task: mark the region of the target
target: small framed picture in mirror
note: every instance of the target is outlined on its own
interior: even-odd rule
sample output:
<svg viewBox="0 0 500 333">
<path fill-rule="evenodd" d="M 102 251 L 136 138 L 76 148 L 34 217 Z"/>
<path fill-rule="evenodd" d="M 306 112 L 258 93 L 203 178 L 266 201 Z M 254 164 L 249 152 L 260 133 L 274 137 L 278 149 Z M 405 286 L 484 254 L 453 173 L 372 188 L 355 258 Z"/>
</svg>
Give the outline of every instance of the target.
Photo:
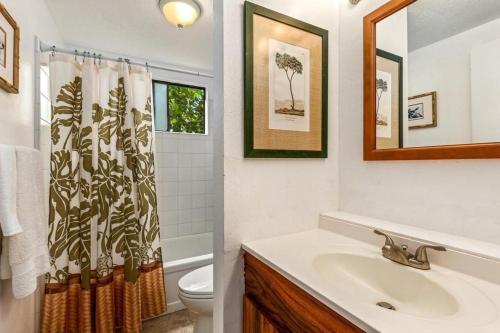
<svg viewBox="0 0 500 333">
<path fill-rule="evenodd" d="M 431 93 L 422 94 L 417 96 L 409 97 L 408 106 L 408 125 L 409 129 L 428 128 L 437 127 L 437 92 L 429 92 Z"/>
<path fill-rule="evenodd" d="M 0 2 L 0 87 L 10 93 L 19 93 L 19 44 L 20 34 L 18 25 L 4 6 Z"/>
</svg>

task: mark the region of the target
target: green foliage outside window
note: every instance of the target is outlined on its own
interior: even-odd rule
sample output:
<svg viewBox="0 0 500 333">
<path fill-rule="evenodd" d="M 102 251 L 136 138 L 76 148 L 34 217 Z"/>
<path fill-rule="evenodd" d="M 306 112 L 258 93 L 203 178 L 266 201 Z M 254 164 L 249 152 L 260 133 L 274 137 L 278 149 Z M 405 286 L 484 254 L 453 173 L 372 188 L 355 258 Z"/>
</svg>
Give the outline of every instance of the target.
<svg viewBox="0 0 500 333">
<path fill-rule="evenodd" d="M 196 133 L 205 134 L 205 88 L 200 88 L 174 84 L 169 83 L 167 88 L 168 100 L 168 130 L 172 132 Z"/>
</svg>

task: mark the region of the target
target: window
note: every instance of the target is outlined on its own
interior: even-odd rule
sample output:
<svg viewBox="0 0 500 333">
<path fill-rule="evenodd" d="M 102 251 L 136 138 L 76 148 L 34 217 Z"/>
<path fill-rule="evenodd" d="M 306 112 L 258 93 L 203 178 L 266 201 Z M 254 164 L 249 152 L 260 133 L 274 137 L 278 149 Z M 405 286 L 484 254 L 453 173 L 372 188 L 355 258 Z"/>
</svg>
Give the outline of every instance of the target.
<svg viewBox="0 0 500 333">
<path fill-rule="evenodd" d="M 154 93 L 153 93 L 156 130 L 172 132 L 185 133 L 206 134 L 206 88 L 159 81 L 153 81 Z"/>
</svg>

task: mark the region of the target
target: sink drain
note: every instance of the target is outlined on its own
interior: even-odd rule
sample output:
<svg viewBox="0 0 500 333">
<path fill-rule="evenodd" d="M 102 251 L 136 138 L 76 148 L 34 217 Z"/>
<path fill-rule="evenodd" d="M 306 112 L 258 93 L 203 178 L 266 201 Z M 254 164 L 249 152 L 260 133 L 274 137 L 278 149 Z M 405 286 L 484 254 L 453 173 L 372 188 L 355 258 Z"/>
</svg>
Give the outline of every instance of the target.
<svg viewBox="0 0 500 333">
<path fill-rule="evenodd" d="M 396 311 L 396 308 L 394 306 L 387 302 L 379 302 L 375 304 L 378 306 L 389 310 Z"/>
</svg>

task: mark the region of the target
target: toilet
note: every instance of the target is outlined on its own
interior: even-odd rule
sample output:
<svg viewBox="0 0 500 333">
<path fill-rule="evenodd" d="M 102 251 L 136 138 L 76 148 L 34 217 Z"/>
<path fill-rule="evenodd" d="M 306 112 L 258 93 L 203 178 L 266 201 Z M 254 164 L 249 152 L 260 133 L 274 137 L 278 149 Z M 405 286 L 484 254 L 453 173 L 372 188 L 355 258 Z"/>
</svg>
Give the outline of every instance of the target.
<svg viewBox="0 0 500 333">
<path fill-rule="evenodd" d="M 213 265 L 208 265 L 192 271 L 183 276 L 178 282 L 179 294 L 179 298 L 186 307 L 198 316 L 194 325 L 194 333 L 209 333 L 213 332 Z"/>
</svg>

